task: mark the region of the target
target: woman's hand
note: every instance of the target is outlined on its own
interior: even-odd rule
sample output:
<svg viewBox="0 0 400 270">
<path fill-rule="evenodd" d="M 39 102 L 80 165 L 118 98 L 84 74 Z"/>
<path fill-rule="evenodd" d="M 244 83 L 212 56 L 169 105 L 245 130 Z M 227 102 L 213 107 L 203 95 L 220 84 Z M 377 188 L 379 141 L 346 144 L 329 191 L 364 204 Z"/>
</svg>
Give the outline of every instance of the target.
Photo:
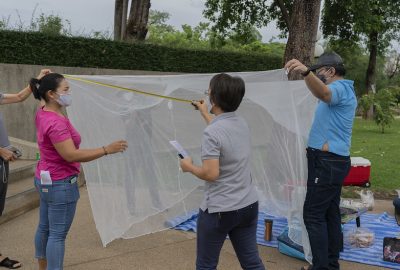
<svg viewBox="0 0 400 270">
<path fill-rule="evenodd" d="M 195 107 L 199 110 L 202 115 L 207 114 L 208 114 L 208 110 L 207 105 L 205 101 L 206 100 L 202 100 L 198 101 L 194 101 L 192 102 Z"/>
<path fill-rule="evenodd" d="M 118 140 L 120 141 L 116 141 L 105 147 L 107 154 L 112 154 L 120 152 L 124 152 L 127 148 L 128 146 L 127 142 L 123 140 Z"/>
<path fill-rule="evenodd" d="M 183 172 L 190 172 L 192 171 L 193 163 L 192 159 L 190 157 L 186 157 L 186 158 L 181 160 L 180 163 L 181 168 Z"/>
<path fill-rule="evenodd" d="M 0 154 L 1 158 L 5 161 L 14 161 L 16 158 L 13 152 L 9 150 L 4 148 L 0 148 Z"/>
<path fill-rule="evenodd" d="M 202 116 L 205 120 L 208 125 L 212 120 L 214 118 L 211 115 L 208 111 L 207 102 L 206 104 L 205 100 L 200 100 L 202 101 L 192 101 L 192 105 L 196 107 L 200 112 Z"/>
<path fill-rule="evenodd" d="M 42 79 L 44 76 L 50 73 L 52 73 L 50 69 L 42 69 L 40 72 L 40 73 L 37 77 L 38 80 Z"/>
</svg>

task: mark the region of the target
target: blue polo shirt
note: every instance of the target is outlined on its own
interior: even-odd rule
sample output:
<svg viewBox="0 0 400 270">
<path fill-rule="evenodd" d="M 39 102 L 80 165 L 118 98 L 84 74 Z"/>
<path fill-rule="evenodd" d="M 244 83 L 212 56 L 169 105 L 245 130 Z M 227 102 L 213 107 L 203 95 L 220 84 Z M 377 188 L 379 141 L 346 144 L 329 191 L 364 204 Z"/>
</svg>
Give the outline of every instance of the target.
<svg viewBox="0 0 400 270">
<path fill-rule="evenodd" d="M 343 80 L 345 79 L 335 81 L 328 85 L 328 87 L 332 94 L 330 103 L 327 103 L 320 101 L 315 112 L 314 120 L 309 135 L 308 146 L 313 148 L 322 150 L 324 144 L 328 142 L 329 152 L 343 156 L 349 156 L 350 152 L 352 128 L 357 106 L 357 101 L 354 89 L 354 82 L 350 80 Z"/>
</svg>

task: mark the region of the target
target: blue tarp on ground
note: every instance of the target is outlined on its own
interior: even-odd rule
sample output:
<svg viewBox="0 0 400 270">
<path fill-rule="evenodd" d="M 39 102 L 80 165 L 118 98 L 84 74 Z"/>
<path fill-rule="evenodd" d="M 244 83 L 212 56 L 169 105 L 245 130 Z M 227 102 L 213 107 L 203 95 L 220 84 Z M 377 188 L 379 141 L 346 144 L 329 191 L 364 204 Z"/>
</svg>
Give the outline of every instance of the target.
<svg viewBox="0 0 400 270">
<path fill-rule="evenodd" d="M 344 250 L 340 256 L 342 260 L 355 262 L 389 268 L 390 269 L 400 269 L 400 264 L 397 264 L 383 261 L 383 237 L 397 237 L 400 232 L 400 228 L 397 224 L 394 217 L 391 216 L 386 213 L 378 214 L 372 214 L 366 213 L 361 216 L 361 227 L 369 229 L 375 233 L 375 240 L 373 245 L 368 248 L 352 248 L 345 240 Z M 277 248 L 278 245 L 277 238 L 287 226 L 287 222 L 286 218 L 278 217 L 274 217 L 260 211 L 257 232 L 257 240 L 258 244 Z M 178 218 L 171 223 L 178 230 L 191 231 L 196 232 L 197 212 L 192 212 L 187 215 Z M 266 218 L 274 220 L 273 227 L 273 237 L 272 241 L 268 242 L 264 240 L 264 232 L 265 228 L 264 221 Z M 344 225 L 344 236 L 348 232 L 356 227 L 355 220 Z"/>
</svg>

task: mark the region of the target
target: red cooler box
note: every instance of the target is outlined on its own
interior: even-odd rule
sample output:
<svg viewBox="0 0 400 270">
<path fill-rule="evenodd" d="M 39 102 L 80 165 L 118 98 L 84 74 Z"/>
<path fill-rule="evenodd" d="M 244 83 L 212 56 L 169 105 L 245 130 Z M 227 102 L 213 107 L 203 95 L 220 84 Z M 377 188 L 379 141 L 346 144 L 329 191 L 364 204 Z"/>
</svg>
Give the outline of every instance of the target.
<svg viewBox="0 0 400 270">
<path fill-rule="evenodd" d="M 370 186 L 370 182 L 369 177 L 370 179 L 371 162 L 367 159 L 360 157 L 351 157 L 351 167 L 350 171 L 348 175 L 345 179 L 343 185 L 346 186 L 359 186 L 368 187 Z"/>
</svg>

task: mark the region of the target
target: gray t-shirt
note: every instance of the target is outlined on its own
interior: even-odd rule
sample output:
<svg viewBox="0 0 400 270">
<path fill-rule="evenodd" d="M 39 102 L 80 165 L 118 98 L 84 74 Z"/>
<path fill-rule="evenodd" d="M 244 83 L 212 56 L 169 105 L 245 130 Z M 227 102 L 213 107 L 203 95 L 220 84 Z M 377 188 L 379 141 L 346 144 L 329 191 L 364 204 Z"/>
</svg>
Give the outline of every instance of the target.
<svg viewBox="0 0 400 270">
<path fill-rule="evenodd" d="M 2 147 L 2 148 L 10 146 L 10 143 L 8 137 L 7 131 L 4 124 L 2 113 L 0 111 L 0 147 Z M 3 100 L 4 94 L 3 93 L 0 93 L 0 105 L 2 102 L 2 98 Z"/>
<path fill-rule="evenodd" d="M 250 158 L 251 154 L 250 132 L 246 122 L 243 118 L 239 117 L 233 112 L 220 114 L 214 119 L 211 122 L 204 131 L 201 150 L 202 160 L 219 159 L 220 173 L 219 178 L 212 182 L 205 182 L 205 197 L 200 207 L 204 212 L 207 208 L 209 213 L 232 211 L 240 209 L 258 201 L 257 195 L 251 174 Z"/>
</svg>

